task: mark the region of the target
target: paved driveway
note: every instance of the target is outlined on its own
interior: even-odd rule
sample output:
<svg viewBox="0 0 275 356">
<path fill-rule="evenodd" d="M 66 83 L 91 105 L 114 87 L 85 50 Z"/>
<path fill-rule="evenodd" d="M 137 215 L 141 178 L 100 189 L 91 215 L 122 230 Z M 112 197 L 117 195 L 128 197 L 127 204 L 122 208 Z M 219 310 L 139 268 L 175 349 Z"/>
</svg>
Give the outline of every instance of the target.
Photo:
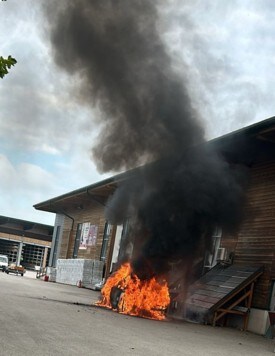
<svg viewBox="0 0 275 356">
<path fill-rule="evenodd" d="M 215 355 L 219 356 L 234 355 L 248 356 L 273 355 L 273 341 L 247 332 L 242 332 L 234 329 L 206 326 L 182 322 L 161 322 L 126 316 L 91 305 L 99 298 L 99 292 L 38 280 L 29 275 L 22 277 L 0 273 L 0 316 L 1 322 L 0 345 L 0 356 L 14 356 L 75 355 L 79 356 L 86 355 L 120 356 L 129 355 L 162 355 L 166 356 L 189 355 L 199 356 L 204 355 Z"/>
</svg>

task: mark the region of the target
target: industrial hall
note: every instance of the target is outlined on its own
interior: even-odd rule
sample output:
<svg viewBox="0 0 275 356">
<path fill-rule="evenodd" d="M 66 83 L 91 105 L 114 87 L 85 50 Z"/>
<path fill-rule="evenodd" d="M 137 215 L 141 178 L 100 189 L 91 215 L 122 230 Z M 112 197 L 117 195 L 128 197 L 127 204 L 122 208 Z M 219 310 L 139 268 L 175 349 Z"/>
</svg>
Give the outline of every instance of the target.
<svg viewBox="0 0 275 356">
<path fill-rule="evenodd" d="M 47 266 L 50 256 L 53 226 L 4 216 L 0 216 L 0 254 L 8 256 L 9 264 L 21 265 L 27 269 L 34 270 L 38 270 Z"/>
</svg>

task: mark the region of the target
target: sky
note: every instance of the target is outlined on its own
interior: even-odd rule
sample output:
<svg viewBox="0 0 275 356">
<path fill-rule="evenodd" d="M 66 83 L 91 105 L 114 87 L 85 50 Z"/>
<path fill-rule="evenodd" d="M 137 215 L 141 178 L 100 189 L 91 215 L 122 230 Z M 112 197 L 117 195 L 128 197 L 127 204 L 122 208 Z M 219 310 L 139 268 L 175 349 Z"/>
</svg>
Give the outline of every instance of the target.
<svg viewBox="0 0 275 356">
<path fill-rule="evenodd" d="M 50 40 L 41 6 L 45 0 L 9 0 L 0 2 L 0 54 L 4 57 L 11 55 L 19 61 L 0 82 L 0 215 L 47 224 L 54 224 L 55 214 L 34 210 L 33 205 L 100 180 L 112 175 L 117 172 L 100 173 L 91 158 L 91 149 L 100 131 L 97 118 L 101 114 L 79 102 L 75 88 L 75 78 L 71 77 L 54 63 Z M 196 0 L 161 0 L 157 1 L 160 15 L 158 23 L 160 34 L 172 59 L 174 70 L 184 78 L 194 107 L 205 127 L 208 139 L 216 137 L 275 115 L 275 77 L 274 73 L 275 59 L 275 2 L 271 0 Z"/>
</svg>

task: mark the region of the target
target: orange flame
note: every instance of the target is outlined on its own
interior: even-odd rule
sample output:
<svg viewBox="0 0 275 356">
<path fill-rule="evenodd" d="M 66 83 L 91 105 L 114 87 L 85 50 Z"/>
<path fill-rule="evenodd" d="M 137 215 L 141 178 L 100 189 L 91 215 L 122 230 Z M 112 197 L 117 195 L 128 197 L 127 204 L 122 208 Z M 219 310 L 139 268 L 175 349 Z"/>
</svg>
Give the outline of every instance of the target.
<svg viewBox="0 0 275 356">
<path fill-rule="evenodd" d="M 170 302 L 169 291 L 167 283 L 165 280 L 157 281 L 154 277 L 149 280 L 140 280 L 132 271 L 130 263 L 125 263 L 112 275 L 108 278 L 101 292 L 102 296 L 100 301 L 96 303 L 99 306 L 105 307 L 113 309 L 111 302 L 111 291 L 114 286 L 121 290 L 121 294 L 117 306 L 117 311 L 121 313 L 153 319 L 161 320 L 165 319 L 164 313 Z"/>
</svg>

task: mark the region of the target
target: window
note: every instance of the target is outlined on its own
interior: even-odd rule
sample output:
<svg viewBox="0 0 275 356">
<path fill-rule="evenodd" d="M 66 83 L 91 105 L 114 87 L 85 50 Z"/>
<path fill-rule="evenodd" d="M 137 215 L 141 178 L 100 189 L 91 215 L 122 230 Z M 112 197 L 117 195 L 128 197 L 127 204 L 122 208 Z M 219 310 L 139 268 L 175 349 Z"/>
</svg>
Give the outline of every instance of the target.
<svg viewBox="0 0 275 356">
<path fill-rule="evenodd" d="M 101 261 L 105 261 L 107 256 L 107 249 L 110 236 L 111 230 L 111 226 L 107 221 L 105 224 L 103 238 L 101 251 L 100 255 L 100 259 Z"/>
<path fill-rule="evenodd" d="M 216 228 L 212 236 L 212 239 L 210 247 L 208 251 L 206 251 L 205 255 L 204 264 L 203 273 L 205 273 L 212 268 L 217 264 L 218 250 L 220 246 L 221 238 L 222 234 L 222 230 L 220 228 Z"/>
<path fill-rule="evenodd" d="M 129 219 L 124 222 L 123 227 L 121 238 L 119 253 L 118 257 L 118 261 L 119 261 L 123 260 L 126 256 L 127 252 L 130 252 L 131 255 L 132 251 L 128 251 L 133 247 L 132 241 L 128 241 L 130 227 L 130 223 Z M 131 248 L 128 247 L 131 246 Z"/>
<path fill-rule="evenodd" d="M 75 241 L 73 254 L 73 258 L 77 258 L 78 254 L 79 246 L 80 246 L 80 242 L 82 230 L 82 225 L 80 222 L 77 226 L 77 229 Z"/>
</svg>

